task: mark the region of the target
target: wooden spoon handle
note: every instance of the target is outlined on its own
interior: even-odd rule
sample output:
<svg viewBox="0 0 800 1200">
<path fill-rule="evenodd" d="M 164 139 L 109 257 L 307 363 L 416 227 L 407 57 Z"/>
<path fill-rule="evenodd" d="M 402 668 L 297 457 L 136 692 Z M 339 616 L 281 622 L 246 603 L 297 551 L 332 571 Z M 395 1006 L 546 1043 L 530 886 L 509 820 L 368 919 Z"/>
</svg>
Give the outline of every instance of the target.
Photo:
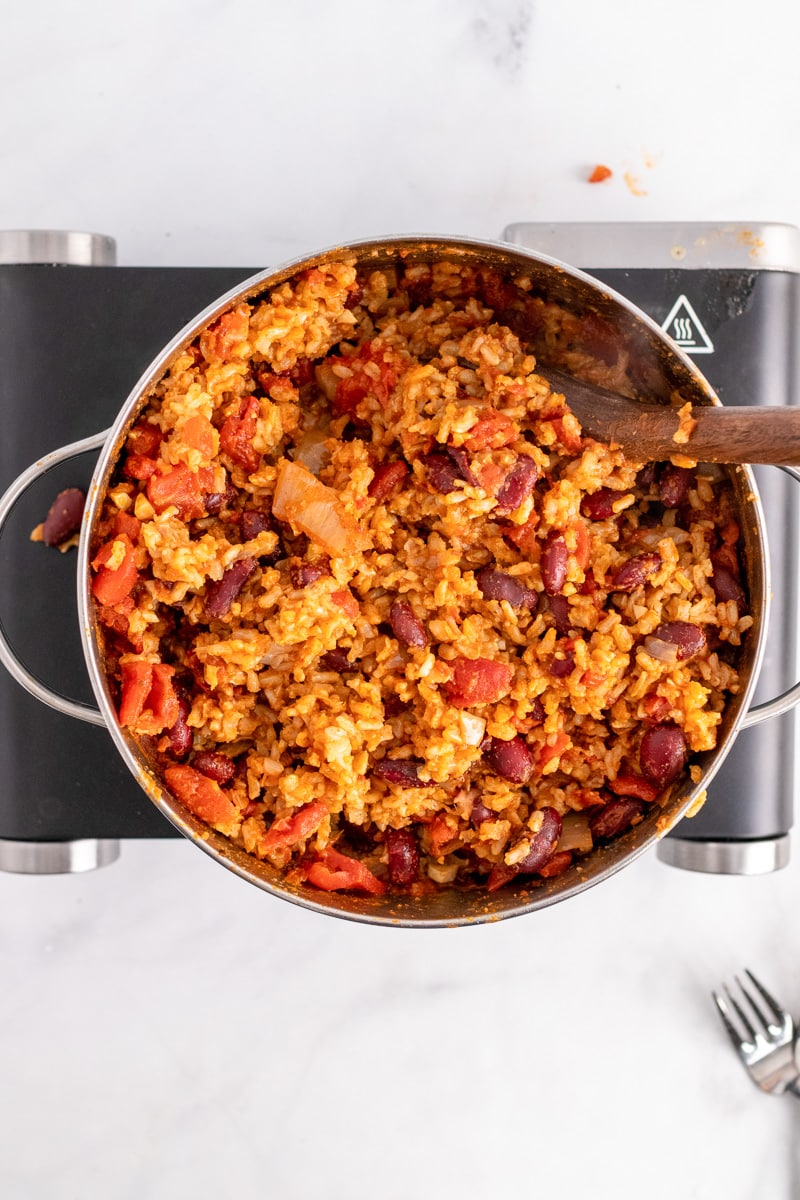
<svg viewBox="0 0 800 1200">
<path fill-rule="evenodd" d="M 800 409 L 787 407 L 757 407 L 695 406 L 690 414 L 697 423 L 686 443 L 675 442 L 673 436 L 679 424 L 677 409 L 646 405 L 640 415 L 632 411 L 611 419 L 605 432 L 606 437 L 617 442 L 634 458 L 654 460 L 680 455 L 706 462 L 789 465 L 800 466 Z"/>
</svg>

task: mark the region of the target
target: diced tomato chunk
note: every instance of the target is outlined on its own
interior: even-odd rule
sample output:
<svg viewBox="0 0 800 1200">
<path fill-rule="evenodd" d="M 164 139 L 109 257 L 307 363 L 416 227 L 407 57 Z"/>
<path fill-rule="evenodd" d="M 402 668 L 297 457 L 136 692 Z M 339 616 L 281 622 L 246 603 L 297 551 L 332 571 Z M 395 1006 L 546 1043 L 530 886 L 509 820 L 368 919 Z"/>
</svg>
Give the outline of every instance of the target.
<svg viewBox="0 0 800 1200">
<path fill-rule="evenodd" d="M 259 400 L 253 395 L 242 401 L 238 415 L 227 417 L 220 430 L 220 445 L 222 450 L 235 462 L 241 466 L 249 473 L 255 472 L 262 457 L 252 444 L 257 428 L 257 421 L 260 411 Z"/>
<path fill-rule="evenodd" d="M 218 435 L 212 424 L 205 416 L 198 414 L 189 418 L 182 427 L 180 435 L 183 443 L 193 449 L 197 450 L 207 461 L 213 458 L 217 451 L 218 445 Z"/>
<path fill-rule="evenodd" d="M 583 440 L 576 423 L 576 418 L 571 414 L 554 417 L 551 422 L 557 439 L 566 450 L 573 454 L 579 454 L 583 445 Z"/>
<path fill-rule="evenodd" d="M 400 461 L 383 463 L 377 467 L 373 479 L 368 488 L 368 495 L 378 503 L 382 503 L 398 490 L 403 480 L 409 473 L 408 468 L 404 462 Z"/>
<path fill-rule="evenodd" d="M 541 745 L 536 757 L 536 765 L 540 773 L 543 772 L 546 766 L 555 759 L 558 759 L 568 747 L 570 740 L 568 735 L 564 731 L 559 731 L 556 735 L 552 743 L 547 741 Z"/>
<path fill-rule="evenodd" d="M 211 468 L 202 468 L 198 471 L 191 470 L 188 466 L 182 464 L 163 474 L 155 474 L 147 482 L 147 496 L 156 512 L 160 513 L 169 507 L 176 507 L 181 518 L 186 521 L 205 516 L 206 510 L 203 493 L 209 491 L 213 483 Z"/>
<path fill-rule="evenodd" d="M 127 534 L 121 533 L 104 544 L 92 562 L 92 567 L 97 573 L 92 584 L 92 593 L 100 604 L 112 606 L 118 604 L 128 596 L 134 588 L 139 576 L 136 566 L 134 547 Z"/>
<path fill-rule="evenodd" d="M 155 735 L 173 726 L 179 715 L 179 703 L 172 684 L 174 668 L 168 665 L 137 661 L 120 663 L 122 691 L 119 719 L 122 726 L 135 729 L 137 733 Z"/>
<path fill-rule="evenodd" d="M 172 727 L 177 720 L 180 712 L 179 702 L 172 684 L 174 668 L 166 664 L 156 663 L 153 667 L 153 676 L 151 689 L 146 705 L 144 717 L 148 711 L 152 714 L 152 723 L 148 717 L 147 725 L 152 724 L 152 728 L 145 728 L 141 719 L 138 727 L 140 732 L 155 734 Z"/>
<path fill-rule="evenodd" d="M 188 765 L 176 765 L 165 769 L 165 778 L 168 786 L 177 798 L 197 817 L 227 836 L 232 836 L 239 830 L 241 815 L 232 796 L 221 788 L 218 783 Z"/>
<path fill-rule="evenodd" d="M 363 891 L 376 896 L 384 895 L 386 889 L 385 884 L 379 879 L 360 861 L 340 853 L 332 847 L 328 847 L 316 861 L 312 863 L 307 872 L 307 879 L 310 884 L 322 890 L 331 891 L 341 890 L 348 891 L 352 890 Z"/>
<path fill-rule="evenodd" d="M 162 440 L 162 432 L 156 425 L 143 421 L 133 426 L 127 435 L 126 448 L 130 454 L 151 457 L 155 457 Z"/>
<path fill-rule="evenodd" d="M 575 521 L 572 527 L 574 531 L 576 545 L 574 552 L 574 556 L 578 566 L 581 570 L 585 571 L 589 561 L 590 551 L 590 540 L 588 532 L 584 524 L 580 521 Z"/>
<path fill-rule="evenodd" d="M 496 702 L 508 693 L 513 675 L 511 668 L 505 664 L 491 659 L 483 658 L 470 659 L 459 657 L 451 662 L 452 678 L 444 684 L 450 703 L 457 707 L 467 707 Z"/>
<path fill-rule="evenodd" d="M 381 404 L 385 404 L 400 375 L 405 363 L 397 353 L 376 340 L 364 344 L 355 355 L 347 357 L 329 356 L 326 361 L 331 367 L 337 364 L 345 365 L 351 373 L 337 381 L 333 405 L 339 413 L 354 413 L 359 403 L 368 395 L 375 397 Z M 373 371 L 364 370 L 367 365 L 378 368 L 378 374 L 376 378 Z"/>
<path fill-rule="evenodd" d="M 352 621 L 359 615 L 360 609 L 359 603 L 352 593 L 349 589 L 345 589 L 335 591 L 331 593 L 331 599 Z"/>
<path fill-rule="evenodd" d="M 122 691 L 119 719 L 121 726 L 130 728 L 134 727 L 143 711 L 152 686 L 153 672 L 153 664 L 149 662 L 135 661 L 120 664 Z"/>
<path fill-rule="evenodd" d="M 508 866 L 504 863 L 494 865 L 487 880 L 487 890 L 491 892 L 495 891 L 502 887 L 513 879 L 518 875 L 518 871 L 516 867 Z"/>
<path fill-rule="evenodd" d="M 114 518 L 113 532 L 117 535 L 123 534 L 127 535 L 133 544 L 135 545 L 139 537 L 141 529 L 141 522 L 130 513 L 119 511 Z"/>
<path fill-rule="evenodd" d="M 666 698 L 656 694 L 652 694 L 644 698 L 643 705 L 646 715 L 646 721 L 653 723 L 660 723 L 666 721 L 671 711 L 671 702 Z"/>
<path fill-rule="evenodd" d="M 612 172 L 610 168 L 603 164 L 597 164 L 594 168 L 590 175 L 588 177 L 588 182 L 593 183 L 599 183 L 604 181 L 612 176 Z"/>
<path fill-rule="evenodd" d="M 571 864 L 573 856 L 571 851 L 557 851 L 546 864 L 539 869 L 538 873 L 541 878 L 553 878 L 563 873 Z"/>
<path fill-rule="evenodd" d="M 446 814 L 441 814 L 435 817 L 429 828 L 429 834 L 432 852 L 435 856 L 439 856 L 446 852 L 445 848 L 457 838 L 457 828 L 452 825 Z"/>
<path fill-rule="evenodd" d="M 608 787 L 615 795 L 635 797 L 652 804 L 660 793 L 657 786 L 640 776 L 632 772 L 621 772 L 614 780 L 608 780 Z"/>
<path fill-rule="evenodd" d="M 158 464 L 156 459 L 142 455 L 134 454 L 129 454 L 125 460 L 123 467 L 123 474 L 128 478 L 143 481 L 148 479 L 158 471 Z"/>
<path fill-rule="evenodd" d="M 248 305 L 242 304 L 235 309 L 222 315 L 207 329 L 201 335 L 199 341 L 200 349 L 207 362 L 220 362 L 230 357 L 234 348 L 246 340 L 248 335 L 250 310 Z"/>
<path fill-rule="evenodd" d="M 319 826 L 329 810 L 326 804 L 319 801 L 306 804 L 289 815 L 276 819 L 260 843 L 260 849 L 266 852 L 296 844 L 306 840 Z"/>
<path fill-rule="evenodd" d="M 534 562 L 538 561 L 541 555 L 541 543 L 535 534 L 540 518 L 534 510 L 523 525 L 510 527 L 503 530 L 505 536 L 518 547 L 518 548 L 529 560 Z"/>
<path fill-rule="evenodd" d="M 494 409 L 487 409 L 479 415 L 477 422 L 470 431 L 464 445 L 468 451 L 473 452 L 491 448 L 496 449 L 510 444 L 518 438 L 519 431 L 515 422 L 506 415 Z"/>
</svg>

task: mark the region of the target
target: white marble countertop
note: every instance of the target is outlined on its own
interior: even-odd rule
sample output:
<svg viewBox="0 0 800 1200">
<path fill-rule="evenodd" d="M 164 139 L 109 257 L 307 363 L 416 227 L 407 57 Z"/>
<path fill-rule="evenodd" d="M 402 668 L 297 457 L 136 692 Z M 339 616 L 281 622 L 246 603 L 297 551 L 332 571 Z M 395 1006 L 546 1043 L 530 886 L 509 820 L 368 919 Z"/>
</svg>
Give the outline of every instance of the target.
<svg viewBox="0 0 800 1200">
<path fill-rule="evenodd" d="M 709 1002 L 710 986 L 748 964 L 800 1013 L 800 851 L 785 871 L 761 878 L 721 878 L 677 872 L 646 856 L 603 885 L 563 905 L 501 925 L 451 931 L 390 931 L 330 921 L 268 898 L 181 842 L 125 844 L 121 861 L 92 875 L 45 878 L 0 876 L 0 1166 L 3 1200 L 169 1200 L 218 1196 L 306 1198 L 539 1195 L 774 1200 L 800 1196 L 800 1104 L 759 1095 L 736 1064 Z M 0 228 L 87 228 L 116 236 L 121 264 L 266 265 L 339 240 L 388 232 L 431 231 L 497 237 L 510 220 L 778 220 L 800 225 L 796 12 L 783 0 L 663 6 L 607 1 L 440 0 L 251 2 L 49 6 L 35 1 L 5 10 L 0 51 Z M 598 160 L 615 170 L 611 182 L 591 188 L 585 177 Z"/>
</svg>

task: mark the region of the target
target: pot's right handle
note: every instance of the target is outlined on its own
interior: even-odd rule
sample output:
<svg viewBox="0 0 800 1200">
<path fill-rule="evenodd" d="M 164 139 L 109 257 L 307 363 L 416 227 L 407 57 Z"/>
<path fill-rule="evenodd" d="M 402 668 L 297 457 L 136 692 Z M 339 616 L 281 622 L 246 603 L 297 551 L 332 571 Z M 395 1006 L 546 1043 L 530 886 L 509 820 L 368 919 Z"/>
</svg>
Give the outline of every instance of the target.
<svg viewBox="0 0 800 1200">
<path fill-rule="evenodd" d="M 50 689 L 27 669 L 17 657 L 7 636 L 0 617 L 0 661 L 19 684 L 39 701 L 63 714 L 86 722 L 105 727 L 105 721 L 99 710 L 89 705 L 71 700 Z M 0 499 L 0 537 L 16 503 L 21 496 L 31 485 L 61 462 L 86 452 L 100 449 L 108 437 L 109 429 L 65 446 L 46 455 L 21 473 L 8 488 Z"/>
<path fill-rule="evenodd" d="M 746 713 L 741 722 L 739 728 L 743 730 L 759 724 L 766 720 L 783 715 L 791 710 L 800 703 L 800 682 L 772 700 L 761 703 L 753 707 Z M 785 465 L 780 465 L 780 469 L 793 478 L 796 482 L 800 483 L 800 472 L 797 468 Z"/>
</svg>

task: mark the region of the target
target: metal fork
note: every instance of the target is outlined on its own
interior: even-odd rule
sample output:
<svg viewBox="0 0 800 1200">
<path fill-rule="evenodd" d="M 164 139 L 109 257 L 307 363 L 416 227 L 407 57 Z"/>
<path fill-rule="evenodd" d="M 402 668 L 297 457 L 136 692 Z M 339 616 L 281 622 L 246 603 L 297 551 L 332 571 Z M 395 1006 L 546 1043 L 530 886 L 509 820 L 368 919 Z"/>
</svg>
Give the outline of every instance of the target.
<svg viewBox="0 0 800 1200">
<path fill-rule="evenodd" d="M 750 1076 L 760 1089 L 771 1094 L 781 1094 L 789 1090 L 800 1097 L 800 1066 L 795 1056 L 796 1034 L 794 1022 L 790 1014 L 784 1010 L 748 969 L 744 970 L 754 990 L 748 991 L 737 976 L 735 982 L 741 996 L 741 1003 L 726 985 L 712 994 L 718 1010 L 732 1043 Z"/>
</svg>

